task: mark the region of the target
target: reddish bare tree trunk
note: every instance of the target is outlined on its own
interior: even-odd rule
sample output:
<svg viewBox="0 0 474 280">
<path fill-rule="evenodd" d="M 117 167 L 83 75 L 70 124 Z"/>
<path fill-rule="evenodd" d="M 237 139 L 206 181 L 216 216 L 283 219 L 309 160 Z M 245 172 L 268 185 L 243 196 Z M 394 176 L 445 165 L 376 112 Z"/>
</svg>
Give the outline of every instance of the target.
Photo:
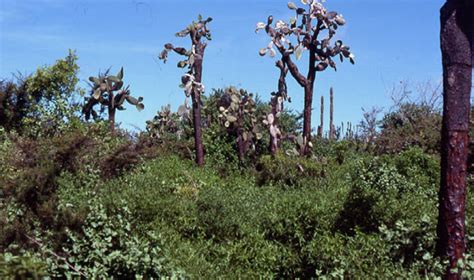
<svg viewBox="0 0 474 280">
<path fill-rule="evenodd" d="M 302 149 L 302 155 L 306 155 L 308 152 L 308 147 L 307 143 L 311 140 L 311 119 L 312 111 L 313 89 L 313 83 L 308 83 L 304 88 L 305 95 L 304 96 L 304 103 L 303 124 L 303 137 L 305 140 L 305 144 L 303 148 Z"/>
<path fill-rule="evenodd" d="M 202 125 L 201 116 L 201 101 L 200 92 L 196 90 L 192 90 L 192 95 L 193 121 L 194 132 L 195 150 L 196 162 L 198 166 L 204 166 L 204 149 L 202 141 L 202 130 L 201 123 Z M 204 54 L 205 46 L 200 42 L 196 47 L 196 52 L 197 52 L 194 63 L 195 79 L 196 82 L 201 83 L 202 81 L 202 66 Z"/>
<path fill-rule="evenodd" d="M 441 155 L 441 184 L 439 194 L 439 214 L 437 231 L 438 233 L 437 252 L 440 256 L 448 257 L 449 263 L 444 279 L 462 279 L 460 271 L 453 273 L 451 269 L 456 268 L 459 260 L 463 258 L 465 247 L 465 216 L 466 182 L 470 103 L 470 94 L 472 83 L 472 51 L 471 47 L 473 34 L 472 25 L 473 7 L 470 1 L 448 0 L 441 10 L 441 48 L 443 60 L 443 72 L 444 102 Z"/>
<path fill-rule="evenodd" d="M 316 69 L 315 65 L 316 61 L 316 50 L 314 46 L 314 49 L 310 49 L 309 54 L 310 58 L 309 60 L 308 73 L 306 78 L 306 82 L 304 86 L 305 95 L 304 102 L 304 109 L 303 132 L 303 137 L 305 141 L 304 148 L 303 146 L 302 153 L 303 155 L 307 155 L 309 152 L 309 146 L 308 144 L 311 140 L 311 126 L 312 104 L 314 87 L 314 83 L 316 74 Z"/>
<path fill-rule="evenodd" d="M 114 95 L 110 90 L 108 93 L 109 97 L 108 112 L 108 116 L 109 126 L 110 132 L 114 133 L 115 131 L 115 113 L 116 109 L 114 107 Z"/>
</svg>

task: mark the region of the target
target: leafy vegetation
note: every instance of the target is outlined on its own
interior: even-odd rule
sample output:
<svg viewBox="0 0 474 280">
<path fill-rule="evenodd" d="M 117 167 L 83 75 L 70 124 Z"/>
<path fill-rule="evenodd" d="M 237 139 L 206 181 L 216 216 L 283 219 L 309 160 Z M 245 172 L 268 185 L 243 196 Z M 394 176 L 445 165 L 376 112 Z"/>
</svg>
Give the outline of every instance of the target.
<svg viewBox="0 0 474 280">
<path fill-rule="evenodd" d="M 302 115 L 283 107 L 288 100 L 286 78 L 288 70 L 305 89 L 305 96 L 311 100 L 315 72 L 337 67 L 332 59 L 336 54 L 353 62 L 353 54 L 338 40 L 332 48 L 329 43 L 338 27 L 346 23 L 340 14 L 328 11 L 317 1 L 301 1 L 308 9 L 299 8 L 291 2 L 287 5 L 298 16 L 288 24 L 279 21 L 272 28 L 273 18 L 256 26 L 272 37 L 272 43 L 259 54 L 274 56 L 276 46 L 283 56 L 275 63 L 280 72 L 277 90 L 268 102 L 244 89 L 229 87 L 213 90 L 205 96 L 201 79 L 202 61 L 206 44 L 201 39 L 211 39 L 207 25 L 211 20 L 200 17 L 176 36 L 192 38 L 190 51 L 167 43 L 159 58 L 166 60 L 171 50 L 186 58 L 177 65 L 188 70 L 181 80 L 186 96 L 192 98 L 192 108 L 185 102 L 175 113 L 170 105 L 164 106 L 146 125 L 146 132 L 128 132 L 115 125 L 115 110 L 122 110 L 125 101 L 143 110 L 142 98 L 131 97 L 128 87 L 123 88 L 123 68 L 114 77 L 105 73 L 90 78 L 92 88 L 91 95 L 81 105 L 78 101 L 85 91 L 77 86 L 77 57 L 73 51 L 51 66 L 40 67 L 33 75 L 0 82 L 0 278 L 15 279 L 76 278 L 145 279 L 168 278 L 214 279 L 267 278 L 374 279 L 441 279 L 446 266 L 436 251 L 440 165 L 440 109 L 426 101 L 400 100 L 381 119 L 377 118 L 378 109 L 364 111 L 364 118 L 358 126 L 336 127 L 333 123 L 333 90 L 330 91 L 330 130 L 324 134 L 322 121 L 317 137 L 310 141 L 307 106 Z M 467 199 L 467 255 L 458 265 L 467 280 L 474 276 L 474 199 Z M 300 78 L 289 54 L 300 57 L 305 48 L 312 54 L 309 78 Z M 108 111 L 108 123 L 93 108 L 95 104 Z M 284 43 L 289 34 L 297 37 L 297 44 Z M 329 37 L 319 41 L 318 36 L 324 29 Z M 314 30 L 310 22 L 315 19 L 316 23 Z"/>
</svg>

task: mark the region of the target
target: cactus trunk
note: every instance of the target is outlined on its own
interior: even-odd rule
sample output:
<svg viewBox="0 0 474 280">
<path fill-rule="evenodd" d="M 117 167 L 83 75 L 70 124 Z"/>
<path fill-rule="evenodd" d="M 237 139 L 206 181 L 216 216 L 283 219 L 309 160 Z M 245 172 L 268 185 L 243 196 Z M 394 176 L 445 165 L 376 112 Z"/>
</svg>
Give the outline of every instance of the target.
<svg viewBox="0 0 474 280">
<path fill-rule="evenodd" d="M 114 95 L 112 91 L 109 91 L 108 93 L 109 99 L 108 110 L 108 114 L 109 128 L 112 133 L 116 132 L 115 131 L 115 110 L 113 102 L 114 98 Z"/>
<path fill-rule="evenodd" d="M 330 91 L 330 112 L 329 137 L 330 140 L 334 140 L 335 136 L 335 127 L 333 122 L 334 106 L 334 96 L 333 89 L 331 86 Z"/>
<path fill-rule="evenodd" d="M 472 49 L 474 28 L 473 11 L 474 5 L 466 0 L 448 0 L 441 10 L 441 46 L 443 70 L 443 100 L 444 104 L 443 112 L 441 154 L 441 178 L 439 194 L 439 213 L 437 231 L 438 236 L 437 247 L 437 254 L 450 260 L 444 279 L 462 279 L 461 271 L 452 271 L 463 257 L 466 249 L 465 236 L 465 213 L 466 191 L 467 159 L 469 131 L 470 97 L 472 82 L 472 62 L 473 56 Z"/>
<path fill-rule="evenodd" d="M 304 144 L 300 152 L 301 155 L 305 155 L 309 153 L 309 148 L 307 144 L 311 139 L 311 119 L 312 109 L 313 89 L 313 85 L 315 85 L 311 82 L 308 82 L 306 86 L 305 84 L 304 90 L 305 94 L 304 101 L 303 126 L 303 132 Z"/>
<path fill-rule="evenodd" d="M 198 166 L 204 166 L 204 149 L 202 141 L 201 115 L 201 101 L 200 92 L 196 90 L 193 90 L 192 93 L 193 122 L 194 130 L 195 152 L 196 159 L 195 159 Z M 201 83 L 202 81 L 202 64 L 204 53 L 205 44 L 204 46 L 201 42 L 196 49 L 197 53 L 194 65 L 195 74 L 195 78 L 196 82 Z"/>
</svg>

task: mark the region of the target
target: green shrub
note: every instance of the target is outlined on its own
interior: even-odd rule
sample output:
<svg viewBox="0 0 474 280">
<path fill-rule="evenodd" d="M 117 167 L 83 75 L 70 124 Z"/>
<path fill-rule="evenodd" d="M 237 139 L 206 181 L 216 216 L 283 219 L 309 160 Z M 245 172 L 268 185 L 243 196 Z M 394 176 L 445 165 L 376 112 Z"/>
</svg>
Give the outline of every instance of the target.
<svg viewBox="0 0 474 280">
<path fill-rule="evenodd" d="M 275 157 L 269 156 L 262 156 L 257 164 L 258 178 L 258 184 L 262 186 L 265 185 L 273 185 L 285 187 L 317 186 L 326 175 L 327 169 L 327 164 L 325 159 L 309 159 L 293 156 L 288 156 L 283 154 L 279 154 Z"/>
<path fill-rule="evenodd" d="M 158 236 L 151 232 L 143 236 L 138 236 L 133 233 L 131 221 L 130 212 L 126 206 L 121 207 L 110 213 L 99 203 L 93 200 L 87 217 L 81 234 L 71 233 L 68 235 L 69 241 L 72 245 L 70 249 L 64 251 L 69 255 L 68 259 L 69 263 L 75 267 L 80 268 L 80 271 L 89 278 L 122 278 L 133 279 L 145 277 L 159 277 L 170 276 L 179 274 L 178 270 L 171 267 L 167 262 L 166 255 L 162 250 L 164 240 L 158 234 Z"/>
<path fill-rule="evenodd" d="M 0 278 L 5 279 L 43 279 L 48 276 L 46 263 L 39 257 L 32 254 L 28 252 L 24 253 L 20 256 L 15 255 L 7 252 L 0 254 Z"/>
</svg>

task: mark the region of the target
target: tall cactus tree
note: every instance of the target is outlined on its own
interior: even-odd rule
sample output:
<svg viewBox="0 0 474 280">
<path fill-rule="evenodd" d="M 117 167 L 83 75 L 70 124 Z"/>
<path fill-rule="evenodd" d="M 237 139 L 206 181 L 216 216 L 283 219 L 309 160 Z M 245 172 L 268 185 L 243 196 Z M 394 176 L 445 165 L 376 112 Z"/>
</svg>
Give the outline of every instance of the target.
<svg viewBox="0 0 474 280">
<path fill-rule="evenodd" d="M 472 70 L 474 54 L 473 46 L 474 42 L 474 4 L 472 0 L 447 0 L 441 11 L 441 29 L 440 33 L 443 70 L 443 97 L 444 107 L 443 112 L 441 150 L 441 184 L 439 194 L 438 240 L 437 247 L 438 254 L 449 259 L 449 264 L 444 279 L 462 279 L 461 271 L 453 270 L 464 256 L 466 246 L 465 241 L 465 213 L 467 162 L 469 130 L 470 98 L 472 83 Z"/>
<path fill-rule="evenodd" d="M 334 38 L 337 28 L 345 24 L 344 18 L 336 12 L 331 12 L 327 10 L 319 0 L 301 0 L 304 6 L 303 8 L 299 7 L 293 2 L 288 2 L 288 8 L 295 11 L 296 16 L 290 19 L 288 23 L 280 20 L 275 23 L 273 17 L 269 16 L 266 23 L 263 22 L 257 23 L 257 31 L 262 29 L 266 31 L 271 40 L 267 47 L 260 49 L 259 54 L 263 56 L 267 54 L 271 57 L 274 57 L 278 51 L 281 55 L 281 59 L 288 68 L 291 74 L 297 82 L 304 90 L 304 110 L 303 133 L 304 145 L 300 152 L 307 155 L 308 149 L 308 145 L 311 138 L 311 117 L 314 86 L 317 71 L 320 72 L 330 67 L 336 70 L 336 64 L 333 58 L 339 56 L 342 62 L 346 57 L 352 63 L 354 63 L 354 55 L 350 52 L 350 48 L 339 39 L 331 47 L 331 42 Z M 292 58 L 293 54 L 297 61 L 301 58 L 305 50 L 309 50 L 309 65 L 306 77 L 302 74 Z"/>
<path fill-rule="evenodd" d="M 115 127 L 115 118 L 116 110 L 125 110 L 124 103 L 126 100 L 130 105 L 135 105 L 138 111 L 144 110 L 144 105 L 142 102 L 143 98 L 141 97 L 136 98 L 130 95 L 130 91 L 129 86 L 123 89 L 123 81 L 124 71 L 122 67 L 116 76 L 108 75 L 109 71 L 107 71 L 97 77 L 89 77 L 89 79 L 92 84 L 92 89 L 91 96 L 87 98 L 82 111 L 85 116 L 86 120 L 90 120 L 91 114 L 94 119 L 98 118 L 98 113 L 94 109 L 95 105 L 101 105 L 101 112 L 105 107 L 108 112 L 108 116 L 110 131 L 114 133 Z"/>
<path fill-rule="evenodd" d="M 169 52 L 173 51 L 178 54 L 185 57 L 185 60 L 179 61 L 177 66 L 180 68 L 187 68 L 187 72 L 181 79 L 184 90 L 187 97 L 191 97 L 192 101 L 192 108 L 194 132 L 196 162 L 198 166 L 204 166 L 204 149 L 202 141 L 201 114 L 201 95 L 204 91 L 204 86 L 202 83 L 202 72 L 204 55 L 207 43 L 202 39 L 211 40 L 211 33 L 207 26 L 207 24 L 213 20 L 210 17 L 204 20 L 200 14 L 197 22 L 193 22 L 185 29 L 175 34 L 178 37 L 189 37 L 191 41 L 191 48 L 188 50 L 182 47 L 174 47 L 171 43 L 165 44 L 164 49 L 158 57 L 166 63 Z"/>
</svg>

